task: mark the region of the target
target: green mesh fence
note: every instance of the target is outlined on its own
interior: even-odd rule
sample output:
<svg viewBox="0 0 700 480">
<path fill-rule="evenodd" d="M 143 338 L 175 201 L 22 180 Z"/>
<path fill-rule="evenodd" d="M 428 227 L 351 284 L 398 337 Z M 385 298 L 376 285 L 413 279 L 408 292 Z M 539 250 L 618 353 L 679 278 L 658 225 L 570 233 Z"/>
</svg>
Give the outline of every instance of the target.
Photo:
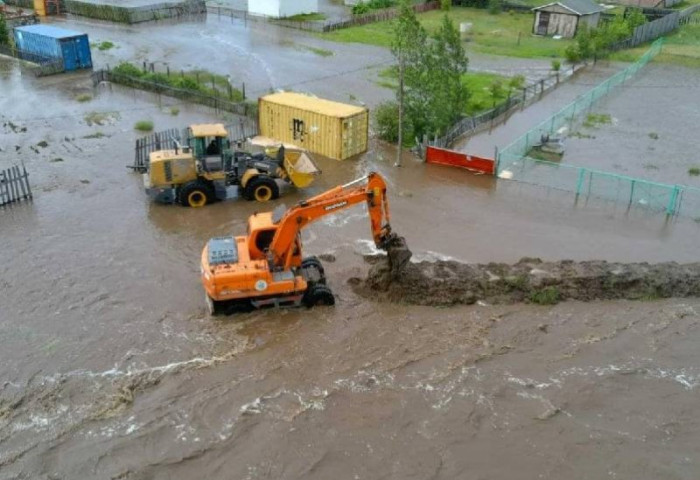
<svg viewBox="0 0 700 480">
<path fill-rule="evenodd" d="M 500 177 L 537 185 L 542 185 L 552 188 L 574 192 L 577 197 L 594 197 L 612 201 L 625 205 L 629 208 L 644 208 L 673 215 L 682 214 L 697 217 L 700 213 L 700 189 L 681 185 L 670 185 L 568 164 L 545 161 L 518 155 L 502 154 L 502 161 L 510 167 L 501 171 Z"/>
<path fill-rule="evenodd" d="M 640 207 L 664 212 L 670 215 L 683 214 L 691 216 L 700 216 L 700 189 L 679 185 L 669 185 L 568 164 L 551 162 L 532 158 L 527 156 L 533 147 L 540 144 L 543 136 L 552 135 L 567 125 L 571 131 L 574 123 L 581 114 L 589 112 L 592 107 L 615 87 L 631 78 L 660 52 L 664 39 L 658 39 L 644 55 L 632 65 L 603 82 L 524 134 L 499 152 L 497 159 L 497 173 L 499 177 L 574 192 L 577 196 L 596 197 L 627 204 L 631 208 Z"/>
</svg>

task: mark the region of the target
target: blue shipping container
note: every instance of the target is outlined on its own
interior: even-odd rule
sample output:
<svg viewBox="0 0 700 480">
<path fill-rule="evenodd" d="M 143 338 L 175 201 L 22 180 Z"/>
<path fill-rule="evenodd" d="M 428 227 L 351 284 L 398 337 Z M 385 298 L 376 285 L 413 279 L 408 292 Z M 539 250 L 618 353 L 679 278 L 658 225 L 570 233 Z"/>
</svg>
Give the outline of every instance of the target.
<svg viewBox="0 0 700 480">
<path fill-rule="evenodd" d="M 92 68 L 91 52 L 87 34 L 85 34 L 48 25 L 29 25 L 20 27 L 14 28 L 14 38 L 17 49 L 27 54 L 28 60 L 37 61 L 44 63 L 62 59 L 65 71 Z M 39 58 L 29 58 L 35 56 Z"/>
</svg>

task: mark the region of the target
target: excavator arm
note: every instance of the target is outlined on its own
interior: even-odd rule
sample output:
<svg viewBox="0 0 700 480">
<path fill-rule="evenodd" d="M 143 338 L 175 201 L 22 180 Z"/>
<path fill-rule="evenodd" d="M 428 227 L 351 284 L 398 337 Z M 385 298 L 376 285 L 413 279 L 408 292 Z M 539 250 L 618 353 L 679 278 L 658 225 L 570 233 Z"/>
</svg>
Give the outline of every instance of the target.
<svg viewBox="0 0 700 480">
<path fill-rule="evenodd" d="M 390 218 L 389 207 L 386 194 L 386 183 L 379 173 L 372 172 L 366 176 L 344 185 L 338 186 L 319 195 L 301 202 L 288 210 L 278 219 L 273 219 L 277 225 L 276 232 L 269 248 L 270 261 L 273 267 L 289 268 L 295 243 L 298 236 L 303 228 L 310 223 L 323 217 L 333 214 L 357 204 L 366 202 L 370 219 L 372 234 L 376 247 L 389 251 L 391 247 L 399 247 L 407 253 L 402 253 L 399 260 L 402 265 L 410 259 L 410 254 L 402 238 L 393 233 L 389 222 Z"/>
</svg>

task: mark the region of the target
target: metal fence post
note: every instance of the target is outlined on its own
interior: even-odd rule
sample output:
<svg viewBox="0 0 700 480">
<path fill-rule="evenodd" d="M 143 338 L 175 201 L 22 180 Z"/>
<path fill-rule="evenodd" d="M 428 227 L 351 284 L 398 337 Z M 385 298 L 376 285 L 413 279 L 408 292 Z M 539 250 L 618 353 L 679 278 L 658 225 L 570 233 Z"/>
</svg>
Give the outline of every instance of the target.
<svg viewBox="0 0 700 480">
<path fill-rule="evenodd" d="M 677 200 L 679 193 L 680 188 L 676 184 L 673 188 L 666 210 L 667 215 L 671 215 L 675 214 Z"/>
</svg>

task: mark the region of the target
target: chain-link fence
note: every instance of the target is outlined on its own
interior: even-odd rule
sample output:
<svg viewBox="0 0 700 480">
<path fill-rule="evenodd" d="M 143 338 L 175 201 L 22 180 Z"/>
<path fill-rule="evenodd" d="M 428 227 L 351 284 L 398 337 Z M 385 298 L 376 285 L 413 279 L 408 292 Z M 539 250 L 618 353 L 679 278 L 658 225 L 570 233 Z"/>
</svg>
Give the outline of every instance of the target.
<svg viewBox="0 0 700 480">
<path fill-rule="evenodd" d="M 549 137 L 556 136 L 563 127 L 568 127 L 571 132 L 578 116 L 589 112 L 596 103 L 614 88 L 631 78 L 660 52 L 663 44 L 663 38 L 653 42 L 651 47 L 638 61 L 611 77 L 530 130 L 500 151 L 497 157 L 497 173 L 499 177 L 574 192 L 577 197 L 597 197 L 625 204 L 630 208 L 643 208 L 664 212 L 670 215 L 681 214 L 696 217 L 700 216 L 700 189 L 681 185 L 670 185 L 564 163 L 559 163 L 533 158 L 528 156 L 533 148 L 542 144 Z"/>
<path fill-rule="evenodd" d="M 542 137 L 553 135 L 560 129 L 565 126 L 571 127 L 578 115 L 590 111 L 597 101 L 604 97 L 614 88 L 632 77 L 653 58 L 658 54 L 662 47 L 663 39 L 659 39 L 653 43 L 651 48 L 636 62 L 581 96 L 552 116 L 530 130 L 500 151 L 498 162 L 498 172 L 509 167 L 507 160 L 527 155 L 534 146 L 540 144 Z"/>
<path fill-rule="evenodd" d="M 575 193 L 576 198 L 599 198 L 616 202 L 630 208 L 641 208 L 665 213 L 671 215 L 700 216 L 700 189 L 682 185 L 670 185 L 569 164 L 546 161 L 518 155 L 500 154 L 502 161 L 510 166 L 500 171 L 500 177 Z"/>
</svg>

